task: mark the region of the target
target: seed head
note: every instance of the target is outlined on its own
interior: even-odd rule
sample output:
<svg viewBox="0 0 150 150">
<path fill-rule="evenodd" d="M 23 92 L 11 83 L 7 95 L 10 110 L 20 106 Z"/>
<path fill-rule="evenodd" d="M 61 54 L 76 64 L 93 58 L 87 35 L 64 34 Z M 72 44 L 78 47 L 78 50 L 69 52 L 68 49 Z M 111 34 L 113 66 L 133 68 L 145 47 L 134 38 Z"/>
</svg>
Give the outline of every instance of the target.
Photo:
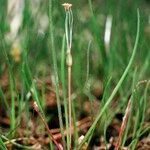
<svg viewBox="0 0 150 150">
<path fill-rule="evenodd" d="M 71 9 L 72 5 L 73 4 L 68 3 L 65 3 L 61 5 L 64 6 L 65 11 L 69 11 Z"/>
</svg>

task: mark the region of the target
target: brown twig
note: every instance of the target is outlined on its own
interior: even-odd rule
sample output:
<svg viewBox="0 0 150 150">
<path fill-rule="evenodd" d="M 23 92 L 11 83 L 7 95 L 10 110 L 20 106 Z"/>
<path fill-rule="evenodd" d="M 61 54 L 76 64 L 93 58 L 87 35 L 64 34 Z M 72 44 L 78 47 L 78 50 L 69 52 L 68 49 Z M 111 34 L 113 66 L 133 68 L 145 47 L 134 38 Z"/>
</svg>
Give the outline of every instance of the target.
<svg viewBox="0 0 150 150">
<path fill-rule="evenodd" d="M 115 150 L 119 150 L 120 146 L 121 146 L 122 138 L 124 132 L 128 119 L 131 108 L 131 99 L 130 97 L 126 110 L 125 111 L 125 115 L 124 115 L 122 124 L 120 130 L 118 140 L 116 145 Z"/>
<path fill-rule="evenodd" d="M 55 139 L 52 133 L 51 134 L 51 130 L 50 130 L 48 125 L 43 117 L 39 111 L 39 110 L 38 106 L 36 102 L 34 102 L 33 105 L 34 110 L 37 112 L 40 118 L 45 126 L 45 127 L 47 130 L 51 138 L 51 139 L 54 143 L 58 149 L 59 150 L 63 150 L 61 146 L 60 148 L 60 145 Z"/>
</svg>

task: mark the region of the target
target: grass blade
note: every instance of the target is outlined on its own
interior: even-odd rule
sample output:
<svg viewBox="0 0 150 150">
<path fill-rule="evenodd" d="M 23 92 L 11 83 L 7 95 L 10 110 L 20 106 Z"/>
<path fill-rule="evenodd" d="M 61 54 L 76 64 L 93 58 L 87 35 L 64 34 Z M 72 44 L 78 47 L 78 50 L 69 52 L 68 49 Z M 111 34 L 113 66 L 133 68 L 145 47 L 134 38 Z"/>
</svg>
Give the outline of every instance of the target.
<svg viewBox="0 0 150 150">
<path fill-rule="evenodd" d="M 52 9 L 52 0 L 49 0 L 49 32 L 50 36 L 51 48 L 52 57 L 53 65 L 55 80 L 55 84 L 56 98 L 57 102 L 58 114 L 59 121 L 62 137 L 64 147 L 65 145 L 65 140 L 63 134 L 64 128 L 62 118 L 62 113 L 60 100 L 59 93 L 59 84 L 57 64 L 56 54 L 54 40 L 54 33 L 53 24 Z"/>
<path fill-rule="evenodd" d="M 88 138 L 95 128 L 97 123 L 105 111 L 112 100 L 119 89 L 124 80 L 127 75 L 129 71 L 129 69 L 130 69 L 134 59 L 135 55 L 137 51 L 137 47 L 139 39 L 140 25 L 140 19 L 139 10 L 137 10 L 137 30 L 135 42 L 133 50 L 133 52 L 130 59 L 128 64 L 125 70 L 118 83 L 114 89 L 112 93 L 105 104 L 102 109 L 98 115 L 90 128 L 86 134 L 83 140 L 79 146 L 79 149 L 81 149 L 82 145 L 86 142 Z"/>
<path fill-rule="evenodd" d="M 4 150 L 8 150 L 7 149 L 3 141 L 2 140 L 0 136 L 0 149 Z"/>
</svg>

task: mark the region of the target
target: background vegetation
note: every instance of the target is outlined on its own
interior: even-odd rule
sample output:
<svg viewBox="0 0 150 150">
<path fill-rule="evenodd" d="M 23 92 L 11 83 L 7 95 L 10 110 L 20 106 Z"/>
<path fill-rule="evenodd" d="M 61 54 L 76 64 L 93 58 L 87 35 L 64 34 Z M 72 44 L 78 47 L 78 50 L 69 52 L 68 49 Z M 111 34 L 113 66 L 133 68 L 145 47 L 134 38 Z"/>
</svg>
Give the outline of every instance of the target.
<svg viewBox="0 0 150 150">
<path fill-rule="evenodd" d="M 125 80 L 121 85 L 117 93 L 94 128 L 92 133 L 86 141 L 89 149 L 95 149 L 104 145 L 104 147 L 109 143 L 113 148 L 118 138 L 119 131 L 128 102 L 131 96 L 131 108 L 125 130 L 122 137 L 121 146 L 133 149 L 140 149 L 140 142 L 144 139 L 145 144 L 149 139 L 150 121 L 149 112 L 149 94 L 150 58 L 149 46 L 150 36 L 150 4 L 148 0 L 125 0 L 103 0 L 87 1 L 71 0 L 74 21 L 73 26 L 72 54 L 73 58 L 72 81 L 72 109 L 74 129 L 72 147 L 77 147 L 79 145 L 78 140 L 81 135 L 85 135 L 99 113 L 107 101 L 122 75 L 131 57 L 136 37 L 137 27 L 137 8 L 139 8 L 140 16 L 140 28 L 138 45 L 134 60 Z M 63 57 L 65 57 L 62 50 L 66 50 L 66 44 L 63 39 L 65 31 L 65 12 L 62 4 L 65 1 L 59 0 L 47 0 L 43 1 L 37 0 L 13 0 L 12 5 L 10 0 L 0 0 L 0 80 L 0 133 L 1 137 L 0 141 L 1 149 L 17 149 L 17 147 L 38 149 L 39 144 L 41 149 L 45 149 L 49 148 L 49 142 L 45 143 L 40 139 L 47 137 L 47 133 L 36 112 L 33 111 L 32 102 L 36 101 L 43 116 L 51 129 L 60 128 L 60 122 L 61 118 L 58 119 L 58 108 L 61 112 L 64 128 L 67 127 L 65 114 L 66 108 L 64 103 L 66 98 L 67 86 L 66 81 L 66 67 L 64 67 Z M 106 32 L 106 23 L 108 18 L 112 19 L 110 42 L 107 44 L 104 39 Z M 86 118 L 90 118 L 88 122 L 90 125 L 86 127 L 76 127 L 75 122 Z M 8 140 L 22 138 L 21 142 L 16 140 L 15 144 Z M 51 37 L 53 31 L 54 46 L 52 47 Z M 52 22 L 50 15 L 53 19 L 53 30 L 48 22 Z M 56 58 L 53 54 L 52 48 L 55 48 Z M 30 139 L 35 139 L 31 143 L 24 138 Z M 113 137 L 113 143 L 109 142 L 111 137 Z M 52 12 L 49 8 L 52 1 Z M 58 140 L 64 144 L 66 139 L 64 137 L 64 141 Z M 60 103 L 58 99 L 55 95 L 59 95 Z M 57 70 L 54 67 L 57 62 Z M 55 148 L 51 143 L 51 149 Z M 65 73 L 65 77 L 63 78 L 63 72 Z M 58 77 L 54 72 L 57 71 Z M 58 79 L 58 85 L 56 82 L 57 77 Z"/>
</svg>

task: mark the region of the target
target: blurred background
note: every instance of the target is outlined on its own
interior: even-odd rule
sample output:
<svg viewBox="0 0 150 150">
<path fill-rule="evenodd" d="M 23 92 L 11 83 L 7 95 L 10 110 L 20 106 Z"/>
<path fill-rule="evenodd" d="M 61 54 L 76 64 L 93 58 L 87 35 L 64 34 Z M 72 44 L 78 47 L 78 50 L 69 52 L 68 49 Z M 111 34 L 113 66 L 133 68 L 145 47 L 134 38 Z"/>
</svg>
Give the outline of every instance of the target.
<svg viewBox="0 0 150 150">
<path fill-rule="evenodd" d="M 126 66 L 131 55 L 136 33 L 137 13 L 137 9 L 139 7 L 141 24 L 140 29 L 140 41 L 138 47 L 138 52 L 136 56 L 137 61 L 135 63 L 137 70 L 142 68 L 144 62 L 149 60 L 149 51 L 150 29 L 150 4 L 149 0 L 125 0 L 127 1 L 119 0 L 96 0 L 92 1 L 93 8 L 90 8 L 89 1 L 81 0 L 83 1 L 68 1 L 73 4 L 72 8 L 74 17 L 73 40 L 73 46 L 72 50 L 74 59 L 73 72 L 74 78 L 78 78 L 80 80 L 74 80 L 74 85 L 78 87 L 83 85 L 84 81 L 87 63 L 86 60 L 88 45 L 90 43 L 90 74 L 95 77 L 101 79 L 107 76 L 113 76 L 114 79 L 117 78 Z M 33 74 L 37 76 L 44 75 L 44 76 L 52 71 L 49 66 L 51 66 L 51 54 L 49 36 L 49 25 L 48 8 L 49 4 L 48 0 L 40 1 L 42 0 L 0 0 L 0 21 L 1 41 L 0 46 L 2 50 L 5 47 L 13 64 L 14 64 L 16 71 L 22 59 L 22 55 L 23 51 L 27 51 L 29 65 L 33 72 Z M 62 45 L 62 40 L 64 33 L 64 29 L 65 13 L 62 5 L 65 1 L 54 0 L 53 5 L 54 33 L 56 52 L 57 50 L 58 66 L 60 59 L 60 53 Z M 1 52 L 0 67 L 0 72 L 2 75 L 5 62 Z M 149 73 L 148 68 L 145 74 Z M 5 43 L 3 47 L 1 43 Z"/>
</svg>

